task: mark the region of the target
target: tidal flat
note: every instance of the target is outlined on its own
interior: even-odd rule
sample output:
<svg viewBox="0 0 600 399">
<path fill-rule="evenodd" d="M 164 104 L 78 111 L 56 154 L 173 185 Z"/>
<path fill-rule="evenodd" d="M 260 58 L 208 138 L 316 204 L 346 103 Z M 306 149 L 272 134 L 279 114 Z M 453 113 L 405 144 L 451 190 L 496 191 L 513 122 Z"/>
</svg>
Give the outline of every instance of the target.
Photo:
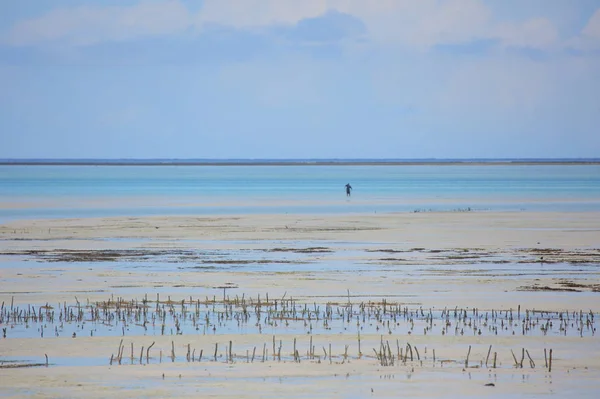
<svg viewBox="0 0 600 399">
<path fill-rule="evenodd" d="M 0 226 L 0 397 L 166 397 L 397 397 L 399 392 L 414 397 L 459 397 L 479 395 L 522 398 L 548 394 L 594 397 L 600 387 L 600 344 L 597 331 L 600 308 L 600 250 L 598 214 L 590 212 L 430 212 L 416 213 L 336 215 L 241 215 L 217 217 L 127 217 L 12 221 Z"/>
</svg>

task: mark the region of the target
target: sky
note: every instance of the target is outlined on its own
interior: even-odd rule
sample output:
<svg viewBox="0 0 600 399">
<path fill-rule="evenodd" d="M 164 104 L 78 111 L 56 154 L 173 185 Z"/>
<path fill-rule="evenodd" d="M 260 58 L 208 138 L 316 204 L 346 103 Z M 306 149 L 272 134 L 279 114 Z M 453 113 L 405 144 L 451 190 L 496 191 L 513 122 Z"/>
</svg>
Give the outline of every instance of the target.
<svg viewBox="0 0 600 399">
<path fill-rule="evenodd" d="M 0 158 L 411 158 L 600 158 L 600 0 L 96 0 L 21 0 L 0 2 Z"/>
</svg>

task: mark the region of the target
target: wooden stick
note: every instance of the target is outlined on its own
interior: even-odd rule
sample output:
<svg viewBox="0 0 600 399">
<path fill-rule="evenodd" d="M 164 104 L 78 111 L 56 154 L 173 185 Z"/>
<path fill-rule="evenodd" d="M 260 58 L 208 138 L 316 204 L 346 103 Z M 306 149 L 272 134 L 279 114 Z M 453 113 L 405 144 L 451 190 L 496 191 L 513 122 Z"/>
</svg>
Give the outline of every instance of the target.
<svg viewBox="0 0 600 399">
<path fill-rule="evenodd" d="M 512 350 L 511 348 L 511 352 L 515 363 L 515 367 L 518 367 L 519 365 L 519 364 L 513 351 Z"/>
<path fill-rule="evenodd" d="M 531 357 L 527 349 L 526 352 L 526 353 L 528 357 L 530 362 L 530 366 L 531 368 L 535 368 L 535 363 Z"/>
<path fill-rule="evenodd" d="M 485 365 L 487 369 L 488 364 L 488 360 L 491 352 L 492 346 L 493 345 L 490 345 L 488 351 L 486 358 Z"/>
<path fill-rule="evenodd" d="M 147 348 L 146 353 L 146 362 L 149 363 L 149 353 L 150 349 L 154 346 L 155 342 L 154 342 Z"/>
<path fill-rule="evenodd" d="M 390 349 L 389 341 L 386 340 L 387 352 L 389 358 L 393 366 L 393 356 L 391 352 L 391 347 Z M 416 347 L 415 348 L 416 350 Z M 385 351 L 385 348 L 384 349 Z"/>
<path fill-rule="evenodd" d="M 468 367 L 469 358 L 471 350 L 471 345 L 469 345 L 469 347 L 465 363 L 465 368 L 469 368 Z"/>
<path fill-rule="evenodd" d="M 522 358 L 520 364 L 520 368 L 523 368 L 523 363 L 525 355 L 525 350 L 526 349 L 522 348 Z"/>
<path fill-rule="evenodd" d="M 119 345 L 117 357 L 119 364 L 121 364 L 121 353 L 122 353 L 121 351 L 123 340 L 122 338 Z"/>
<path fill-rule="evenodd" d="M 552 355 L 553 351 L 554 350 L 550 349 L 549 354 L 549 366 L 548 371 L 551 372 L 552 366 Z"/>
</svg>

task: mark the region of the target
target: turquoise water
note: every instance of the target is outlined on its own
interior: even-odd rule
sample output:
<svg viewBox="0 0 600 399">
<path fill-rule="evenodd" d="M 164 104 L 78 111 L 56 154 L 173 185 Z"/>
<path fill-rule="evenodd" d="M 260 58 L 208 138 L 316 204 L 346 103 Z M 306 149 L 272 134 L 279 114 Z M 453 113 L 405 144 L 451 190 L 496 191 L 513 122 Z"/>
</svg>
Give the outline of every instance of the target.
<svg viewBox="0 0 600 399">
<path fill-rule="evenodd" d="M 338 213 L 359 212 L 451 211 L 460 209 L 487 210 L 540 210 L 581 211 L 600 210 L 600 165 L 412 165 L 258 166 L 33 166 L 0 166 L 0 202 L 11 205 L 0 208 L 0 218 L 63 217 L 170 214 L 233 214 L 237 213 L 316 212 Z M 348 182 L 354 187 L 351 198 L 346 198 L 343 187 Z"/>
</svg>

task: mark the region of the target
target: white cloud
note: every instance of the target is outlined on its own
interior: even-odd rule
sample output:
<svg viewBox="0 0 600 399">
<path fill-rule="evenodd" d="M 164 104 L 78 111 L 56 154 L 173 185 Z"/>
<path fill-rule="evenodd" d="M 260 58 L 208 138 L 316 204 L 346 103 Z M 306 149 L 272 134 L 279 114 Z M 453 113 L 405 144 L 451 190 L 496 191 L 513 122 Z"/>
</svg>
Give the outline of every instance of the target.
<svg viewBox="0 0 600 399">
<path fill-rule="evenodd" d="M 550 20 L 542 18 L 534 18 L 518 24 L 502 24 L 495 21 L 490 9 L 480 0 L 379 0 L 375 1 L 355 0 L 206 0 L 197 14 L 192 13 L 178 0 L 143 0 L 134 6 L 86 6 L 58 9 L 37 18 L 21 21 L 15 24 L 4 41 L 16 46 L 63 42 L 73 45 L 87 45 L 104 41 L 127 40 L 148 36 L 179 34 L 192 27 L 201 34 L 203 25 L 216 24 L 242 29 L 266 28 L 281 25 L 293 26 L 303 19 L 316 17 L 324 14 L 329 10 L 335 10 L 355 16 L 364 22 L 370 39 L 379 43 L 391 43 L 424 50 L 438 44 L 459 44 L 481 39 L 497 39 L 507 46 L 519 46 L 548 49 L 559 41 L 557 30 Z M 583 32 L 589 37 L 600 38 L 600 15 L 598 11 Z"/>
<path fill-rule="evenodd" d="M 276 25 L 293 25 L 302 19 L 314 17 L 324 14 L 328 8 L 325 0 L 303 0 L 299 1 L 281 0 L 205 0 L 202 9 L 197 17 L 199 24 L 213 23 L 240 28 L 252 28 Z"/>
<path fill-rule="evenodd" d="M 454 44 L 468 42 L 480 39 L 498 39 L 506 45 L 540 48 L 548 48 L 558 40 L 558 33 L 551 21 L 541 18 L 534 18 L 518 24 L 502 25 L 494 21 L 490 9 L 480 0 L 381 0 L 369 2 L 362 0 L 230 0 L 207 0 L 198 18 L 201 23 L 212 22 L 242 29 L 247 28 L 265 27 L 273 25 L 292 25 L 305 18 L 317 17 L 332 9 L 355 16 L 365 23 L 370 39 L 382 43 L 398 43 L 406 46 L 425 49 L 438 44 Z"/>
<path fill-rule="evenodd" d="M 6 40 L 9 44 L 17 46 L 24 46 L 50 42 L 63 41 L 73 45 L 87 45 L 110 40 L 126 40 L 143 36 L 172 34 L 181 32 L 192 24 L 192 19 L 185 7 L 178 0 L 171 0 L 166 2 L 144 1 L 134 6 L 83 6 L 71 8 L 57 9 L 37 18 L 22 21 L 17 23 L 10 32 Z"/>
<path fill-rule="evenodd" d="M 469 41 L 481 37 L 485 32 L 486 26 L 489 22 L 489 11 L 480 0 L 447 0 L 443 1 L 431 0 L 414 1 L 410 0 L 392 0 L 372 2 L 368 2 L 357 0 L 331 0 L 332 7 L 356 16 L 364 21 L 372 38 L 380 42 L 400 43 L 407 46 L 424 48 L 437 44 Z"/>
</svg>

